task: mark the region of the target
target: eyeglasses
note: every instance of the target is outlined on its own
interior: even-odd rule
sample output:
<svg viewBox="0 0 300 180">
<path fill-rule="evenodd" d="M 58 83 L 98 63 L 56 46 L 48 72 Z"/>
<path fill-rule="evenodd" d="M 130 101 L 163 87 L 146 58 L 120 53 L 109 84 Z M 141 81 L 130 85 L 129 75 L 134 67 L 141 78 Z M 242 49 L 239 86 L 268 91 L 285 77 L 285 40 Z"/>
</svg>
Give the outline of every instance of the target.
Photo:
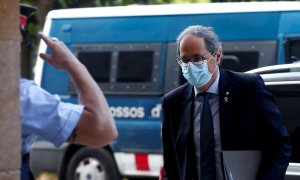
<svg viewBox="0 0 300 180">
<path fill-rule="evenodd" d="M 177 62 L 181 67 L 185 67 L 188 66 L 189 61 L 190 62 L 194 64 L 198 64 L 200 65 L 204 63 L 204 60 L 206 60 L 206 58 L 210 53 L 211 55 L 210 51 L 209 53 L 205 54 L 207 55 L 194 57 L 190 59 L 183 59 L 181 58 L 177 60 Z M 215 52 L 214 52 L 211 57 L 206 61 L 209 61 L 215 54 Z"/>
</svg>

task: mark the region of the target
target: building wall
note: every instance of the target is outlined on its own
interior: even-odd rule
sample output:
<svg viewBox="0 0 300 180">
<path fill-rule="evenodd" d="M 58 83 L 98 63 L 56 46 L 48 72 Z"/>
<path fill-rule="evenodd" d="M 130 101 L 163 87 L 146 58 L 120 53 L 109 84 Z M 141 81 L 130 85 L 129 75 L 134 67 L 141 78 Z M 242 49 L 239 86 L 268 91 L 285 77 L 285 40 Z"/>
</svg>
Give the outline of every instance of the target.
<svg viewBox="0 0 300 180">
<path fill-rule="evenodd" d="M 0 180 L 11 180 L 20 179 L 20 173 L 19 171 L 21 162 L 20 147 L 21 143 L 20 136 L 19 99 L 19 88 L 18 81 L 20 74 L 20 64 L 19 60 L 20 48 L 20 44 L 19 15 L 19 1 L 15 0 L 1 0 L 0 7 Z"/>
</svg>

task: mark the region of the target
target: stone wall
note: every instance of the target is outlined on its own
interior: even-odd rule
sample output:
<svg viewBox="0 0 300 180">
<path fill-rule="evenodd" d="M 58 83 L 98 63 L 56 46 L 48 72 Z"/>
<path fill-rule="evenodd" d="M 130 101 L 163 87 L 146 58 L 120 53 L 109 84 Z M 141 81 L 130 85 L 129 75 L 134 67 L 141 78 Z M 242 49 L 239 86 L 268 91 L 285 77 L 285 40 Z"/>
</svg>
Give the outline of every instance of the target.
<svg viewBox="0 0 300 180">
<path fill-rule="evenodd" d="M 20 148 L 21 142 L 20 137 L 19 102 L 19 87 L 18 82 L 20 74 L 20 64 L 19 60 L 20 48 L 20 41 L 21 39 L 19 27 L 19 1 L 15 0 L 1 0 L 0 7 L 0 180 L 15 180 L 20 179 L 20 172 L 19 172 L 21 161 Z"/>
</svg>

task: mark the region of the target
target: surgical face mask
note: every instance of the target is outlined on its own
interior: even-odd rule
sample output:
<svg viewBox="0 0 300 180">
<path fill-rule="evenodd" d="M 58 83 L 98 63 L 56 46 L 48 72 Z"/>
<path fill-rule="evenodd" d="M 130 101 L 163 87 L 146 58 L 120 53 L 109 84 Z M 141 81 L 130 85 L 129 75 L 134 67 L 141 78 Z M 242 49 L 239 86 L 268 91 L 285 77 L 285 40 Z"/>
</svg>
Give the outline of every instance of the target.
<svg viewBox="0 0 300 180">
<path fill-rule="evenodd" d="M 183 75 L 190 84 L 196 87 L 201 87 L 207 84 L 208 83 L 217 67 L 216 65 L 216 67 L 212 73 L 208 70 L 208 62 L 212 59 L 213 55 L 210 58 L 210 59 L 197 62 L 193 62 L 183 63 L 181 66 Z"/>
</svg>

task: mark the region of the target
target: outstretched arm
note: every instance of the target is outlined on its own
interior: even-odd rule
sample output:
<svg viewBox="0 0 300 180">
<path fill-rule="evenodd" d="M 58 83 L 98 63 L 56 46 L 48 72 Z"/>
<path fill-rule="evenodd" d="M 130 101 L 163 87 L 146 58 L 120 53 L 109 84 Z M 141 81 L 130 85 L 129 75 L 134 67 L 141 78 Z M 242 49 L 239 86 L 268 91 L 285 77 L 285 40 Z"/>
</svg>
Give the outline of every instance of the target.
<svg viewBox="0 0 300 180">
<path fill-rule="evenodd" d="M 77 126 L 76 133 L 76 138 L 74 142 L 79 144 L 95 146 L 103 146 L 109 143 L 117 137 L 117 132 L 115 124 L 106 100 L 101 90 L 89 73 L 83 64 L 81 64 L 78 60 L 66 46 L 64 43 L 58 40 L 54 40 L 49 36 L 39 33 L 40 37 L 42 38 L 49 48 L 51 52 L 51 56 L 42 52 L 39 56 L 54 67 L 58 69 L 67 71 L 71 77 L 74 83 L 77 90 L 78 95 L 81 102 L 84 106 L 84 110 L 82 115 Z"/>
</svg>

